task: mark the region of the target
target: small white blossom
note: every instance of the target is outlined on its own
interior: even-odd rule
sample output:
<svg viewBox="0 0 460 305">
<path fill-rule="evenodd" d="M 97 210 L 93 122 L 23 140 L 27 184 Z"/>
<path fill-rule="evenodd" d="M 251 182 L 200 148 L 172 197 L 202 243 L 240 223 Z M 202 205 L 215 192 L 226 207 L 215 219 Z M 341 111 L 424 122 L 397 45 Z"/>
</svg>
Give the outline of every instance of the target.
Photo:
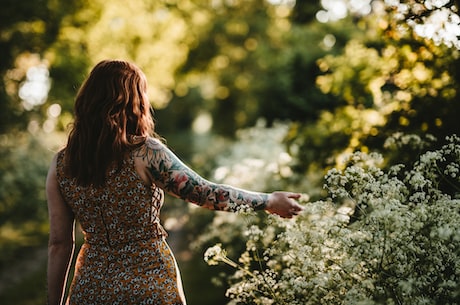
<svg viewBox="0 0 460 305">
<path fill-rule="evenodd" d="M 222 248 L 222 244 L 219 243 L 215 245 L 214 246 L 207 249 L 204 255 L 204 259 L 207 264 L 210 265 L 218 265 L 219 261 L 222 261 L 222 258 L 226 256 L 225 252 Z"/>
</svg>

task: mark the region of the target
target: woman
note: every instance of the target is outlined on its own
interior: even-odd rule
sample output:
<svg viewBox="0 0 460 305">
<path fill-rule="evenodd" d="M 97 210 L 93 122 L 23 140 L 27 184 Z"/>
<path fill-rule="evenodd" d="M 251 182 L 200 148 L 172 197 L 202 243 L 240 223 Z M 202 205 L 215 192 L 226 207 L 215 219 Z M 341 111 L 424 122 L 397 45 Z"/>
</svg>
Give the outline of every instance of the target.
<svg viewBox="0 0 460 305">
<path fill-rule="evenodd" d="M 160 141 L 154 132 L 154 124 L 147 95 L 147 81 L 141 70 L 133 64 L 122 61 L 103 61 L 95 66 L 77 94 L 75 105 L 75 120 L 65 148 L 56 154 L 49 169 L 46 186 L 50 224 L 48 267 L 48 301 L 50 305 L 63 304 L 68 272 L 74 249 L 74 229 L 76 220 L 80 223 L 86 239 L 78 255 L 68 300 L 69 304 L 142 304 L 173 305 L 186 304 L 176 263 L 165 240 L 166 234 L 159 222 L 159 214 L 163 201 L 163 191 L 206 208 L 216 210 L 233 211 L 244 205 L 256 210 L 264 210 L 288 218 L 298 214 L 303 208 L 294 200 L 299 198 L 300 194 L 285 192 L 276 192 L 269 194 L 248 191 L 207 181 L 185 165 Z"/>
</svg>

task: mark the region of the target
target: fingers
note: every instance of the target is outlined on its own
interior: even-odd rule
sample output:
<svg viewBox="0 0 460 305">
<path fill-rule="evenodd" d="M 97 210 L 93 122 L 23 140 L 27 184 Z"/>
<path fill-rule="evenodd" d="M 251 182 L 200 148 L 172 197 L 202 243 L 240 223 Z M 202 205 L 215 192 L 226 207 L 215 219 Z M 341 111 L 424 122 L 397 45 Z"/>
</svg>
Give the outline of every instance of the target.
<svg viewBox="0 0 460 305">
<path fill-rule="evenodd" d="M 304 209 L 304 207 L 299 204 L 295 201 L 291 200 L 292 204 L 290 209 L 291 213 L 295 214 L 296 215 Z M 288 198 L 297 200 L 298 199 L 301 197 L 301 194 L 297 193 L 292 193 L 288 195 Z"/>
<path fill-rule="evenodd" d="M 290 202 L 291 203 L 287 212 L 287 217 L 285 218 L 291 218 L 298 215 L 303 211 L 304 207 L 299 204 L 298 203 L 298 202 L 294 200 L 298 200 L 301 196 L 301 194 L 299 193 L 288 193 L 287 196 L 287 198 L 291 199 Z"/>
<path fill-rule="evenodd" d="M 290 204 L 287 206 L 285 208 L 283 212 L 278 215 L 284 218 L 289 218 L 289 219 L 300 214 L 304 209 L 304 207 L 300 205 L 296 202 L 291 200 Z M 290 198 L 292 197 L 287 197 Z"/>
<path fill-rule="evenodd" d="M 291 218 L 300 214 L 304 209 L 297 201 L 302 195 L 298 193 L 288 192 L 275 192 L 270 195 L 269 203 L 266 209 L 269 213 L 276 214 L 283 218 Z"/>
<path fill-rule="evenodd" d="M 292 208 L 288 211 L 289 218 L 291 218 L 291 217 L 299 215 L 303 210 L 303 207 L 299 206 L 296 206 Z"/>
<path fill-rule="evenodd" d="M 298 199 L 302 196 L 301 195 L 300 193 L 289 193 L 288 196 L 288 198 L 297 199 Z"/>
</svg>

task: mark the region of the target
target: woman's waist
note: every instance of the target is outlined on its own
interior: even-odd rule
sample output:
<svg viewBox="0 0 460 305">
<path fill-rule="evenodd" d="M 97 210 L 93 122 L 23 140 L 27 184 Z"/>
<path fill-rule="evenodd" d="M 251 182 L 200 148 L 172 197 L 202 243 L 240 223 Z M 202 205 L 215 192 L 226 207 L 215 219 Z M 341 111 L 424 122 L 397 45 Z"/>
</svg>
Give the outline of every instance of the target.
<svg viewBox="0 0 460 305">
<path fill-rule="evenodd" d="M 77 266 L 81 272 L 91 274 L 105 274 L 105 276 L 115 277 L 121 275 L 132 274 L 140 270 L 144 271 L 160 267 L 165 258 L 172 256 L 165 239 L 156 237 L 149 240 L 138 240 L 127 243 L 114 245 L 110 246 L 101 244 L 94 244 L 84 243 L 81 248 L 79 254 L 79 258 Z"/>
<path fill-rule="evenodd" d="M 153 223 L 152 225 L 138 228 L 135 227 L 131 228 L 125 228 L 121 227 L 115 228 L 104 228 L 89 230 L 84 230 L 85 243 L 93 246 L 113 248 L 122 248 L 129 245 L 142 243 L 142 242 L 166 238 L 168 234 L 160 224 Z"/>
</svg>

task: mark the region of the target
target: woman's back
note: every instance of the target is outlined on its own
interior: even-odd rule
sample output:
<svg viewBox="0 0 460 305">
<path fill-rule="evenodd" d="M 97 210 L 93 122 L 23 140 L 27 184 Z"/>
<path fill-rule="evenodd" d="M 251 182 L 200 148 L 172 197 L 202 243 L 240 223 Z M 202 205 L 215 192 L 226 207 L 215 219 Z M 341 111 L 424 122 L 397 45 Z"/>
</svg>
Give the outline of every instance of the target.
<svg viewBox="0 0 460 305">
<path fill-rule="evenodd" d="M 64 171 L 64 150 L 58 154 L 56 166 L 57 179 L 64 198 L 70 206 L 82 228 L 85 236 L 85 242 L 80 251 L 70 297 L 70 305 L 74 299 L 77 304 L 183 304 L 179 296 L 183 293 L 176 277 L 176 265 L 168 247 L 163 238 L 166 234 L 159 222 L 159 214 L 163 201 L 163 191 L 154 185 L 147 185 L 136 171 L 134 157 L 130 153 L 123 161 L 120 168 L 111 167 L 107 173 L 105 185 L 100 187 L 86 186 L 79 186 L 74 178 L 67 176 Z"/>
<path fill-rule="evenodd" d="M 135 169 L 134 157 L 129 155 L 124 159 L 121 168 L 111 167 L 107 174 L 105 185 L 100 187 L 86 186 L 79 186 L 74 179 L 69 177 L 64 174 L 63 158 L 65 151 L 61 151 L 58 156 L 57 163 L 57 178 L 64 197 L 71 207 L 83 230 L 86 234 L 87 243 L 112 246 L 129 242 L 157 237 L 165 234 L 159 223 L 159 214 L 163 201 L 163 191 L 154 185 L 146 185 Z"/>
</svg>

